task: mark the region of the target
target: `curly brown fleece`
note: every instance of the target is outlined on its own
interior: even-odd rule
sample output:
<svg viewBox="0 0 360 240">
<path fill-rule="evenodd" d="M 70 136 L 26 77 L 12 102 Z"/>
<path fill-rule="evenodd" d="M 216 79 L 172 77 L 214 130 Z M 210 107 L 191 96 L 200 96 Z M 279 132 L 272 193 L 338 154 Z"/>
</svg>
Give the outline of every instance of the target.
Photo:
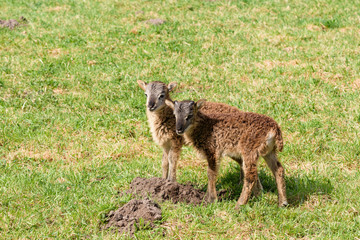
<svg viewBox="0 0 360 240">
<path fill-rule="evenodd" d="M 279 205 L 283 206 L 287 205 L 284 177 L 284 170 L 276 155 L 278 149 L 280 152 L 283 148 L 283 141 L 280 128 L 276 122 L 271 118 L 261 114 L 245 112 L 228 113 L 203 112 L 198 110 L 204 106 L 202 101 L 195 103 L 192 101 L 185 101 L 172 103 L 167 101 L 167 104 L 173 108 L 177 122 L 176 125 L 178 133 L 184 132 L 185 140 L 191 143 L 208 161 L 208 200 L 211 201 L 217 200 L 215 184 L 219 166 L 219 159 L 225 155 L 234 158 L 243 158 L 244 184 L 242 192 L 237 204 L 237 206 L 246 204 L 258 177 L 257 168 L 257 163 L 259 156 L 263 157 L 272 171 L 276 179 L 279 196 Z M 180 126 L 182 122 L 186 127 Z"/>
</svg>

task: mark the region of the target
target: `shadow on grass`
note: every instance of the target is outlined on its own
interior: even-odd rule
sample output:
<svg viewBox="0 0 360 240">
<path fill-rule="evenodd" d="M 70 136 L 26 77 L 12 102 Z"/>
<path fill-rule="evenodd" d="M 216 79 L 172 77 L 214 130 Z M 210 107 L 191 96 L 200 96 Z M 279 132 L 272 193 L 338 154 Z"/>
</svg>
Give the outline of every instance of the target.
<svg viewBox="0 0 360 240">
<path fill-rule="evenodd" d="M 288 201 L 291 206 L 298 206 L 308 200 L 311 195 L 327 195 L 331 193 L 333 189 L 330 180 L 326 177 L 313 172 L 313 173 L 302 174 L 292 175 L 287 174 L 285 178 L 286 184 L 286 189 Z M 218 184 L 217 189 L 220 190 L 219 196 L 223 201 L 230 200 L 236 200 L 239 198 L 242 188 L 242 184 L 243 183 L 239 184 L 240 174 L 240 169 L 236 167 L 236 170 L 228 172 L 224 175 L 218 179 Z M 259 177 L 264 189 L 264 193 L 269 192 L 274 192 L 277 196 L 277 189 L 275 179 L 269 169 L 259 171 Z"/>
</svg>

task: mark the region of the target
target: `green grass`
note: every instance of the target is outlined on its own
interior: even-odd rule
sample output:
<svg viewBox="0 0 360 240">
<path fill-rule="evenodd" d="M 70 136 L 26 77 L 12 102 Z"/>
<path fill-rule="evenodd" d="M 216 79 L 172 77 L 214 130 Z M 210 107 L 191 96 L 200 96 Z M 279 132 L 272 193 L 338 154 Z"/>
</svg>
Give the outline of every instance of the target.
<svg viewBox="0 0 360 240">
<path fill-rule="evenodd" d="M 161 175 L 161 149 L 152 141 L 145 114 L 145 97 L 135 80 L 178 82 L 178 87 L 172 95 L 174 99 L 206 99 L 227 103 L 243 110 L 266 114 L 274 118 L 282 127 L 286 147 L 279 157 L 286 170 L 287 192 L 290 204 L 289 208 L 281 209 L 276 206 L 277 196 L 275 181 L 261 160 L 260 177 L 265 190 L 261 197 L 254 199 L 238 211 L 233 210 L 241 189 L 238 183 L 239 169 L 235 162 L 224 159 L 216 189 L 226 189 L 230 194 L 225 200 L 205 207 L 165 203 L 161 204 L 164 218 L 157 229 L 137 232 L 137 239 L 269 239 L 299 238 L 340 239 L 353 239 L 360 236 L 360 137 L 360 71 L 359 46 L 360 32 L 359 1 L 266 1 L 262 0 L 224 1 L 198 1 L 194 0 L 160 1 L 109 0 L 103 1 L 21 1 L 0 0 L 0 19 L 18 19 L 24 15 L 28 20 L 27 25 L 11 30 L 0 28 L 0 239 L 67 239 L 71 238 L 112 239 L 122 237 L 113 233 L 100 231 L 98 227 L 105 213 L 129 201 L 128 196 L 119 197 L 119 192 L 126 189 L 133 178 L 138 176 L 149 177 Z M 205 160 L 199 159 L 192 148 L 185 147 L 177 170 L 180 183 L 192 182 L 205 190 L 207 182 Z M 151 18 L 166 19 L 166 24 L 155 26 L 144 23 Z"/>
</svg>

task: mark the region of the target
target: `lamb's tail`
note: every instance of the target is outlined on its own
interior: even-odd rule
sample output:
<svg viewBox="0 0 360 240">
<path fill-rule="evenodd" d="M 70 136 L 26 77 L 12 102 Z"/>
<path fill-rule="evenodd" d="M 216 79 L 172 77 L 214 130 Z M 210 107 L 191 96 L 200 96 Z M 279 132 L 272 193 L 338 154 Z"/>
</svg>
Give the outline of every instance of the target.
<svg viewBox="0 0 360 240">
<path fill-rule="evenodd" d="M 284 146 L 282 135 L 281 129 L 279 128 L 278 127 L 275 138 L 276 142 L 275 140 L 276 144 L 276 148 L 280 153 L 283 149 L 283 144 Z"/>
<path fill-rule="evenodd" d="M 259 150 L 260 155 L 264 156 L 265 155 L 266 155 L 271 151 L 276 149 L 277 150 L 281 152 L 283 149 L 283 140 L 281 132 L 281 131 L 279 128 L 275 131 L 270 131 L 266 137 L 266 141 L 262 144 L 260 145 Z"/>
</svg>

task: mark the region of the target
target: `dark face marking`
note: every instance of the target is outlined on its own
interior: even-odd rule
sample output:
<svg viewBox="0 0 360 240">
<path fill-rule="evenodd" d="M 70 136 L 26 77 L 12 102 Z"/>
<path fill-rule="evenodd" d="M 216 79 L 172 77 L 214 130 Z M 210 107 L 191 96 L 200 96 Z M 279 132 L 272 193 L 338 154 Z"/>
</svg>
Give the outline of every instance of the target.
<svg viewBox="0 0 360 240">
<path fill-rule="evenodd" d="M 176 130 L 177 134 L 181 135 L 184 134 L 189 127 L 193 122 L 194 117 L 195 113 L 195 103 L 192 101 L 185 101 L 179 102 L 175 101 L 174 108 L 174 112 L 176 120 Z"/>
</svg>

